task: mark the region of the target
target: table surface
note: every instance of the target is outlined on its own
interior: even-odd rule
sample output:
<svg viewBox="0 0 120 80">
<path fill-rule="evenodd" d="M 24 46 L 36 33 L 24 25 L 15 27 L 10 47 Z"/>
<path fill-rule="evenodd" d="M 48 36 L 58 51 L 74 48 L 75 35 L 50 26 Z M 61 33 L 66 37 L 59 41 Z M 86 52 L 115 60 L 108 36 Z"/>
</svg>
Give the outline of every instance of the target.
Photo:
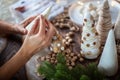
<svg viewBox="0 0 120 80">
<path fill-rule="evenodd" d="M 9 7 L 12 4 L 18 1 L 17 0 L 0 0 L 0 11 L 2 11 L 0 12 L 0 19 L 5 20 L 6 21 L 14 23 L 15 22 L 14 19 L 11 17 L 10 11 L 9 11 Z M 15 51 L 16 52 L 19 48 L 20 47 L 20 44 L 18 43 L 19 45 L 16 45 L 17 47 L 14 48 L 14 50 L 12 49 L 12 51 Z M 37 55 L 39 55 L 39 53 L 37 54 L 32 58 L 33 59 L 33 62 L 36 62 L 34 59 Z M 10 42 L 9 46 L 8 47 L 12 46 L 15 42 L 12 43 Z M 35 71 L 34 69 L 30 71 L 30 73 Z M 36 80 L 35 78 L 32 78 L 30 80 L 33 80 L 34 79 Z M 29 65 L 27 66 L 32 65 L 28 62 Z M 85 1 L 89 1 L 89 0 L 85 0 Z M 36 68 L 33 66 L 33 68 Z M 117 0 L 120 1 L 120 0 Z M 33 75 L 36 76 L 36 75 Z M 28 70 L 30 70 L 28 69 Z M 11 49 L 10 49 L 11 50 Z M 6 51 L 5 51 L 6 52 Z M 28 73 L 29 74 L 29 73 Z M 40 79 L 39 80 L 40 80 Z"/>
</svg>

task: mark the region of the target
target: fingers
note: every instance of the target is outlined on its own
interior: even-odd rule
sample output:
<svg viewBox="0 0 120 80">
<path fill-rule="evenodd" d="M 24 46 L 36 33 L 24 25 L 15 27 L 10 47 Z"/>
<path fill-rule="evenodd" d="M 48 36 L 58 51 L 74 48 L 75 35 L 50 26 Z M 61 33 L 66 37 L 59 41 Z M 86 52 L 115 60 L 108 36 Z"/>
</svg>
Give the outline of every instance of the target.
<svg viewBox="0 0 120 80">
<path fill-rule="evenodd" d="M 24 28 L 20 26 L 22 25 L 15 24 L 11 26 L 11 27 L 12 32 L 11 30 L 12 33 L 23 34 L 21 35 L 27 34 L 27 30 Z"/>
<path fill-rule="evenodd" d="M 42 43 L 39 44 L 44 48 L 47 47 L 51 42 L 53 34 L 54 36 L 55 31 L 54 27 L 50 22 L 45 19 L 46 18 L 41 17 L 40 22 L 40 27 L 41 29 L 39 31 L 39 36 L 37 36 L 41 39 L 39 40 L 42 40 Z M 46 32 L 46 27 L 48 30 Z"/>
<path fill-rule="evenodd" d="M 55 27 L 48 21 L 47 20 L 49 27 L 49 29 L 47 35 L 49 39 L 54 35 L 55 31 Z"/>
<path fill-rule="evenodd" d="M 18 31 L 17 32 L 24 35 L 27 34 L 27 30 L 25 28 L 21 27 L 18 26 L 17 29 L 18 27 Z"/>
<path fill-rule="evenodd" d="M 45 41 L 44 45 L 46 45 L 45 48 L 47 45 L 48 47 L 51 42 L 53 36 L 55 32 L 55 29 L 53 25 L 48 21 L 47 21 L 49 28 L 47 32 Z"/>
<path fill-rule="evenodd" d="M 39 31 L 39 35 L 44 35 L 45 33 L 46 26 L 45 28 L 46 24 L 45 26 L 45 19 L 41 14 L 40 19 L 40 24 Z"/>
<path fill-rule="evenodd" d="M 37 28 L 39 24 L 39 20 L 41 19 L 37 18 L 34 23 L 34 24 L 31 29 L 29 33 L 27 34 L 31 34 L 30 35 L 35 33 L 36 29 L 39 29 Z"/>
<path fill-rule="evenodd" d="M 24 28 L 35 19 L 38 15 L 34 16 L 28 18 L 21 22 L 21 24 Z"/>
</svg>

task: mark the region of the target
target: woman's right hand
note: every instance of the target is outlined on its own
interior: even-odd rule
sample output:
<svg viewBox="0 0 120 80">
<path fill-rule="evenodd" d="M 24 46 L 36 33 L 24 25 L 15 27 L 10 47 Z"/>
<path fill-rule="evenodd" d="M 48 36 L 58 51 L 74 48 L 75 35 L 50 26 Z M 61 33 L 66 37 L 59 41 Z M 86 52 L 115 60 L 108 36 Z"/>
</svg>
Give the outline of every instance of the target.
<svg viewBox="0 0 120 80">
<path fill-rule="evenodd" d="M 54 36 L 55 31 L 54 26 L 42 16 L 40 14 L 40 18 L 36 19 L 36 20 L 33 26 L 32 25 L 32 29 L 28 33 L 26 36 L 22 46 L 21 49 L 22 50 L 26 51 L 28 54 L 32 56 L 33 55 L 40 50 L 46 47 L 50 44 L 53 34 Z"/>
</svg>

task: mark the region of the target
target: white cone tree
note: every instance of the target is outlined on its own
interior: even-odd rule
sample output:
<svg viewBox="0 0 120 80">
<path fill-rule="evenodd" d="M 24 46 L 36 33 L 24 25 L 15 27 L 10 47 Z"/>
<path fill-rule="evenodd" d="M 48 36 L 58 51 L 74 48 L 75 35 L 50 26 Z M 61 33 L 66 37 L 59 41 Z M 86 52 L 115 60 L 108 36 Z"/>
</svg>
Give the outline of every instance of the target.
<svg viewBox="0 0 120 80">
<path fill-rule="evenodd" d="M 82 56 L 88 59 L 94 59 L 98 57 L 100 53 L 100 47 L 99 34 L 98 35 L 97 31 L 95 27 L 95 23 L 94 20 L 92 20 L 90 13 L 87 12 L 84 17 L 83 29 L 82 33 L 81 44 L 81 52 Z"/>
<path fill-rule="evenodd" d="M 43 13 L 40 14 L 43 15 L 47 20 L 50 13 L 52 6 L 48 7 Z M 36 17 L 26 28 L 29 32 L 30 31 L 35 22 L 36 19 L 40 18 L 40 16 Z"/>
<path fill-rule="evenodd" d="M 101 56 L 100 61 L 98 65 L 98 69 L 102 72 L 108 76 L 112 76 L 115 75 L 118 69 L 118 64 L 117 53 L 115 39 L 114 35 L 114 31 L 112 28 L 109 32 L 108 37 L 106 41 L 106 43 Z"/>
</svg>

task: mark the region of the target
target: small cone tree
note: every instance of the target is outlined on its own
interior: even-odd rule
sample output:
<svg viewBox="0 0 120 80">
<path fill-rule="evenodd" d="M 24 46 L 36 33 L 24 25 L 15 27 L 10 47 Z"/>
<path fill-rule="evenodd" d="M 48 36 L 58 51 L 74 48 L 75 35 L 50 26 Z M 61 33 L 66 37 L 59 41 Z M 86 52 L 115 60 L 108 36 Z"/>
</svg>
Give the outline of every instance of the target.
<svg viewBox="0 0 120 80">
<path fill-rule="evenodd" d="M 86 13 L 84 18 L 83 29 L 81 41 L 81 52 L 82 56 L 88 59 L 94 59 L 98 57 L 100 53 L 100 47 L 99 34 L 98 34 L 96 29 L 95 26 L 95 21 L 91 19 L 91 17 L 90 13 Z"/>
<path fill-rule="evenodd" d="M 101 7 L 99 13 L 99 17 L 98 22 L 96 28 L 98 32 L 100 35 L 100 40 L 102 45 L 104 45 L 106 41 L 107 36 L 109 31 L 112 27 L 111 16 L 109 8 L 108 0 L 104 0 L 104 2 Z"/>
</svg>

